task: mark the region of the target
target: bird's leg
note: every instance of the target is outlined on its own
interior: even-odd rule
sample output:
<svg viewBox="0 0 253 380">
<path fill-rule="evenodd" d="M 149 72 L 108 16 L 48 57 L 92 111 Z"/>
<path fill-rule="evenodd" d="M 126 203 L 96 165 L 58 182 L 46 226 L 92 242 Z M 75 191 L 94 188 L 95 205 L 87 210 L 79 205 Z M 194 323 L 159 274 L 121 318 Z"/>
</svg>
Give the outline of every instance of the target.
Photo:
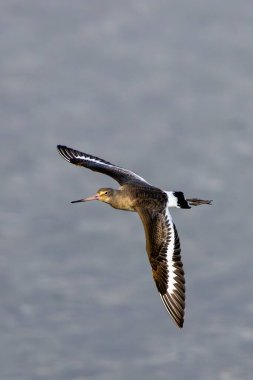
<svg viewBox="0 0 253 380">
<path fill-rule="evenodd" d="M 205 204 L 210 205 L 212 204 L 212 200 L 204 200 L 196 198 L 192 198 L 190 199 L 186 199 L 187 202 L 192 206 L 204 205 Z"/>
</svg>

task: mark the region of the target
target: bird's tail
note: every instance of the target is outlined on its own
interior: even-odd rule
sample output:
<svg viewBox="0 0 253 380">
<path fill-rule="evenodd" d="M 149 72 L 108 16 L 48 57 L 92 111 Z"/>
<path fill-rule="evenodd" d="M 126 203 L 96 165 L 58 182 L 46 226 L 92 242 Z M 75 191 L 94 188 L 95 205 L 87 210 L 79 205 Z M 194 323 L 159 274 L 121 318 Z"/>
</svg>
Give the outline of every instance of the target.
<svg viewBox="0 0 253 380">
<path fill-rule="evenodd" d="M 194 198 L 186 199 L 183 192 L 177 191 L 166 191 L 166 193 L 168 197 L 168 207 L 173 207 L 185 209 L 190 209 L 192 205 L 193 206 L 203 205 L 206 204 L 210 205 L 212 204 L 212 200 L 204 200 L 196 198 Z"/>
<path fill-rule="evenodd" d="M 204 200 L 196 198 L 192 198 L 190 199 L 186 199 L 186 201 L 190 204 L 188 205 L 195 206 L 207 204 L 208 205 L 212 205 L 212 200 Z"/>
</svg>

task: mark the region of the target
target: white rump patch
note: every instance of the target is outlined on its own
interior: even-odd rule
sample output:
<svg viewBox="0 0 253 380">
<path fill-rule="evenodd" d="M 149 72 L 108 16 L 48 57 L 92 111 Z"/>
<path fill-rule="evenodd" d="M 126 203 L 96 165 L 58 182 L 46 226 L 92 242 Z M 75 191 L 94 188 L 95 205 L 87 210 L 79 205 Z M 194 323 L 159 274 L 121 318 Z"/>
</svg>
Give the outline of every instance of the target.
<svg viewBox="0 0 253 380">
<path fill-rule="evenodd" d="M 168 200 L 167 207 L 173 207 L 180 208 L 180 206 L 178 206 L 178 199 L 174 194 L 174 192 L 170 191 L 164 191 L 167 195 L 168 196 Z"/>
</svg>

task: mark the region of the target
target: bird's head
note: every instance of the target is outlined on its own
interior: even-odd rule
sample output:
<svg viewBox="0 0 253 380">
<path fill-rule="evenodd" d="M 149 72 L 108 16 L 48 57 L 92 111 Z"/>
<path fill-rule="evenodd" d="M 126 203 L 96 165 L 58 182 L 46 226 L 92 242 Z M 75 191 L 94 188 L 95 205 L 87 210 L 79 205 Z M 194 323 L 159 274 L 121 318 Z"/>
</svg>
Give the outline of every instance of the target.
<svg viewBox="0 0 253 380">
<path fill-rule="evenodd" d="M 114 194 L 114 190 L 110 188 L 102 188 L 98 190 L 96 195 L 98 196 L 98 200 L 107 203 L 111 203 L 111 200 Z"/>
<path fill-rule="evenodd" d="M 70 202 L 72 203 L 83 202 L 96 200 L 111 204 L 110 203 L 114 193 L 114 190 L 110 188 L 100 188 L 95 195 L 85 198 L 75 201 Z"/>
</svg>

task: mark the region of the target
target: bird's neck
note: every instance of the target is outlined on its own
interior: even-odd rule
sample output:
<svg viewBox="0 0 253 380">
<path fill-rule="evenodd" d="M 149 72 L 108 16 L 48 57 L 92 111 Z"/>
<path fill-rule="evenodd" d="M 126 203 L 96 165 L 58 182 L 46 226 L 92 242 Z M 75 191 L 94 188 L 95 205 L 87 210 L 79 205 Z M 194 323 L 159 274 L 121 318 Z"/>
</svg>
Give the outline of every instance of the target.
<svg viewBox="0 0 253 380">
<path fill-rule="evenodd" d="M 113 196 L 110 201 L 110 205 L 114 208 L 122 210 L 131 211 L 135 211 L 133 207 L 133 202 L 129 193 L 123 189 L 119 189 L 121 190 L 114 190 Z"/>
</svg>

